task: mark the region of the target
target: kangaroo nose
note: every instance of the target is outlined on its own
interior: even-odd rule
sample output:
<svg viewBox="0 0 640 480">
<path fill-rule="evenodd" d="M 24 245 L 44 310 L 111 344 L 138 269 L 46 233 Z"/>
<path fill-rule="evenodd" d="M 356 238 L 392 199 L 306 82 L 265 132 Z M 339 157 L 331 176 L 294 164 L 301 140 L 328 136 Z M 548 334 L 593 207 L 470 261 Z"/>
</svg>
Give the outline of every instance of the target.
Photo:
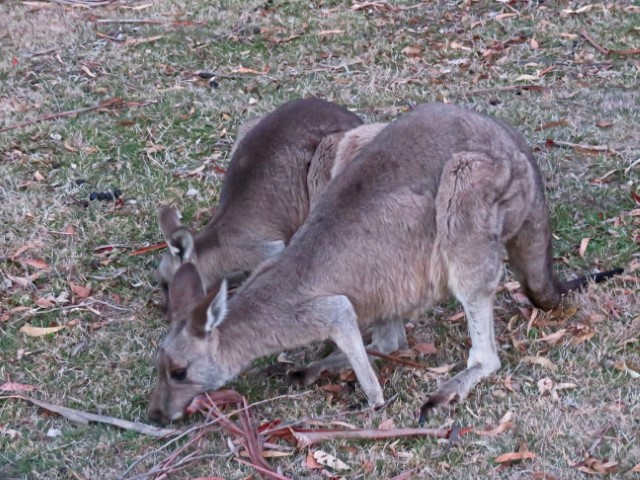
<svg viewBox="0 0 640 480">
<path fill-rule="evenodd" d="M 160 409 L 152 409 L 149 413 L 148 417 L 151 422 L 156 423 L 162 426 L 165 426 L 169 421 L 168 419 L 163 413 Z"/>
</svg>

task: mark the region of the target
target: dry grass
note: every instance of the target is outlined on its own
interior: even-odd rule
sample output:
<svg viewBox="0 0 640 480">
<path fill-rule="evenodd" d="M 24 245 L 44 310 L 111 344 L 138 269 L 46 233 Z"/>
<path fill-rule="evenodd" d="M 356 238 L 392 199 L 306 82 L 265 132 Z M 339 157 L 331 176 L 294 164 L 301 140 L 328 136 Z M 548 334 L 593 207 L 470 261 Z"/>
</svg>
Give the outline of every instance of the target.
<svg viewBox="0 0 640 480">
<path fill-rule="evenodd" d="M 50 113 L 92 106 L 115 96 L 128 101 L 156 101 L 153 105 L 114 112 L 98 111 L 0 133 L 0 258 L 0 383 L 11 381 L 37 386 L 36 395 L 64 405 L 143 421 L 154 374 L 150 359 L 165 330 L 155 283 L 156 253 L 130 257 L 132 248 L 160 241 L 154 210 L 159 201 L 178 203 L 191 226 L 203 224 L 216 200 L 221 179 L 215 167 L 226 163 L 236 125 L 245 119 L 268 111 L 287 99 L 316 94 L 351 107 L 369 121 L 393 119 L 413 104 L 435 100 L 455 101 L 500 116 L 519 128 L 535 147 L 547 185 L 562 273 L 568 277 L 593 268 L 637 265 L 640 228 L 630 193 L 638 190 L 640 105 L 637 93 L 640 55 L 603 55 L 578 35 L 583 27 L 607 49 L 638 48 L 637 8 L 628 2 L 593 6 L 577 13 L 584 2 L 448 2 L 373 2 L 379 6 L 353 10 L 350 3 L 330 0 L 305 2 L 223 0 L 219 2 L 154 0 L 90 9 L 11 1 L 0 4 L 0 129 Z M 617 280 L 567 299 L 567 309 L 578 308 L 570 318 L 544 316 L 528 330 L 517 302 L 505 292 L 497 300 L 496 317 L 503 368 L 455 410 L 430 418 L 430 425 L 494 425 L 508 411 L 513 412 L 513 428 L 497 436 L 466 436 L 454 447 L 432 440 L 330 444 L 321 447 L 352 466 L 345 478 L 390 478 L 416 466 L 419 478 L 528 478 L 577 478 L 575 464 L 589 452 L 594 459 L 616 461 L 619 473 L 640 462 L 638 380 L 618 368 L 622 361 L 637 371 L 640 364 L 638 285 Z M 118 478 L 134 460 L 160 446 L 159 441 L 97 425 L 77 425 L 18 401 L 0 401 L 0 477 L 10 479 Z M 415 370 L 382 362 L 378 367 L 387 397 L 399 396 L 381 413 L 352 414 L 347 409 L 364 398 L 348 381 L 327 378 L 301 398 L 259 405 L 254 414 L 260 420 L 333 416 L 363 427 L 375 427 L 390 417 L 397 426 L 414 426 L 417 408 L 440 379 Z M 432 366 L 464 362 L 468 342 L 463 321 L 447 321 L 460 308 L 454 302 L 427 313 L 410 327 L 415 340 L 435 343 L 439 353 L 422 361 Z M 186 469 L 180 478 L 216 475 L 230 479 L 248 478 L 252 471 L 234 460 L 222 435 L 212 435 L 199 448 L 215 456 Z M 264 359 L 233 385 L 253 402 L 288 392 L 280 380 L 261 374 L 276 359 Z M 62 304 L 25 316 L 44 297 L 73 296 L 69 282 L 91 286 L 93 298 L 121 309 L 95 303 L 90 311 Z M 321 472 L 308 470 L 303 451 L 270 462 L 292 478 L 324 478 Z M 617 154 L 594 154 L 573 148 L 547 148 L 546 139 L 611 147 Z M 68 326 L 56 335 L 33 339 L 17 331 L 23 324 Z M 38 272 L 23 260 L 42 259 L 50 266 L 28 289 L 9 279 Z M 500 467 L 496 456 L 524 448 L 538 454 L 535 459 Z M 123 190 L 124 205 L 87 201 L 91 191 Z M 539 393 L 538 382 L 546 377 L 556 384 L 575 384 L 553 396 Z M 218 71 L 218 89 L 193 80 L 196 70 Z M 562 328 L 568 332 L 556 346 L 537 340 Z M 158 19 L 158 24 L 93 22 L 97 19 Z M 555 370 L 522 361 L 539 354 L 555 364 Z M 319 346 L 289 355 L 299 361 L 320 355 Z M 167 454 L 152 454 L 133 472 L 141 473 Z M 325 383 L 340 383 L 346 390 L 333 396 L 320 388 Z M 517 84 L 541 85 L 545 90 L 497 90 Z M 591 238 L 584 259 L 577 252 L 582 238 Z M 241 65 L 268 74 L 232 73 Z M 25 244 L 31 247 L 16 261 L 9 258 Z M 106 253 L 94 249 L 104 244 L 121 245 Z M 562 119 L 563 125 L 537 130 L 541 126 Z M 61 430 L 59 437 L 46 436 L 50 428 Z M 74 235 L 60 235 L 71 225 Z"/>
</svg>

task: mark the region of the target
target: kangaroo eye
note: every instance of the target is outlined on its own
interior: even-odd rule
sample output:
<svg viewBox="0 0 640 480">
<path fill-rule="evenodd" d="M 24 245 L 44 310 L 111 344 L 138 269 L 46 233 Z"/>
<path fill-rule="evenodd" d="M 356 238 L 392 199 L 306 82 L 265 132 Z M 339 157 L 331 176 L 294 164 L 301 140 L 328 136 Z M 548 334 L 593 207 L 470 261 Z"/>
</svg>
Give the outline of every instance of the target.
<svg viewBox="0 0 640 480">
<path fill-rule="evenodd" d="M 182 368 L 180 369 L 176 369 L 170 372 L 170 375 L 173 380 L 180 381 L 184 381 L 186 378 L 187 370 L 186 368 Z"/>
</svg>

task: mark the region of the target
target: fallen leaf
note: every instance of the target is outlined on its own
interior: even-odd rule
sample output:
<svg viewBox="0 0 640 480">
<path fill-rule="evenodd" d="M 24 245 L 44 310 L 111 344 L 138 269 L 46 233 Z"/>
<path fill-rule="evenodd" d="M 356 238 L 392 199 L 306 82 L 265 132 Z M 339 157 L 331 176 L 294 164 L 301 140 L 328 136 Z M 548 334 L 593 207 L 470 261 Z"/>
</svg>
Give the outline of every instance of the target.
<svg viewBox="0 0 640 480">
<path fill-rule="evenodd" d="M 523 363 L 536 364 L 544 367 L 550 370 L 555 371 L 557 370 L 557 366 L 546 357 L 534 356 L 526 356 L 521 359 L 522 364 Z"/>
<path fill-rule="evenodd" d="M 614 365 L 615 368 L 628 374 L 631 378 L 636 379 L 640 378 L 640 372 L 630 369 L 625 360 L 617 360 Z"/>
<path fill-rule="evenodd" d="M 341 460 L 328 453 L 321 450 L 316 450 L 318 451 L 313 452 L 313 457 L 320 465 L 324 465 L 336 470 L 347 470 L 351 468 Z"/>
<path fill-rule="evenodd" d="M 23 259 L 22 262 L 37 269 L 42 270 L 48 270 L 49 268 L 48 264 L 43 260 L 41 259 Z"/>
<path fill-rule="evenodd" d="M 154 42 L 164 37 L 164 35 L 155 35 L 157 36 L 153 36 L 141 38 L 128 38 L 124 43 L 124 45 L 129 46 L 135 46 L 140 44 Z"/>
<path fill-rule="evenodd" d="M 70 224 L 68 224 L 65 228 L 63 232 L 64 234 L 69 235 L 73 235 L 75 234 L 75 230 L 73 226 Z"/>
<path fill-rule="evenodd" d="M 17 277 L 12 275 L 8 273 L 5 273 L 5 276 L 14 282 L 23 287 L 29 287 L 33 286 L 33 281 L 41 276 L 41 272 L 35 272 L 35 273 L 26 277 Z"/>
<path fill-rule="evenodd" d="M 38 182 L 43 182 L 45 179 L 44 175 L 43 175 L 38 171 L 36 171 L 33 176 L 35 181 Z"/>
<path fill-rule="evenodd" d="M 306 464 L 307 468 L 312 469 L 322 469 L 322 465 L 314 458 L 314 453 L 310 451 L 309 451 L 306 458 Z"/>
<path fill-rule="evenodd" d="M 72 146 L 68 141 L 69 140 L 65 140 L 63 144 L 65 148 L 69 151 L 73 152 L 77 152 L 78 150 L 78 149 Z"/>
<path fill-rule="evenodd" d="M 337 384 L 328 384 L 322 386 L 321 389 L 327 392 L 335 394 L 341 393 L 343 391 L 343 387 L 341 385 Z"/>
<path fill-rule="evenodd" d="M 492 429 L 479 430 L 475 430 L 475 433 L 481 436 L 494 436 L 502 433 L 512 427 L 512 423 L 513 413 L 509 411 L 500 419 L 498 426 Z"/>
<path fill-rule="evenodd" d="M 379 424 L 378 428 L 381 430 L 389 430 L 393 428 L 395 428 L 395 426 L 393 418 L 387 418 Z"/>
<path fill-rule="evenodd" d="M 58 332 L 59 331 L 65 328 L 65 326 L 61 325 L 53 327 L 35 327 L 31 325 L 25 325 L 18 330 L 27 336 L 34 337 L 39 337 Z"/>
<path fill-rule="evenodd" d="M 541 338 L 536 340 L 536 341 L 541 342 L 546 342 L 552 345 L 557 344 L 566 333 L 566 329 L 561 329 L 553 333 L 545 336 Z"/>
<path fill-rule="evenodd" d="M 421 353 L 427 355 L 434 354 L 438 353 L 436 348 L 433 344 L 429 343 L 418 343 L 412 346 L 413 349 Z"/>
<path fill-rule="evenodd" d="M 32 246 L 32 245 L 27 244 L 20 247 L 9 257 L 13 260 L 14 260 L 21 255 L 26 251 L 33 247 Z"/>
<path fill-rule="evenodd" d="M 559 480 L 554 476 L 550 474 L 543 472 L 533 472 L 532 475 L 532 480 Z"/>
<path fill-rule="evenodd" d="M 539 80 L 539 77 L 534 75 L 524 74 L 515 79 L 516 82 L 523 81 L 532 81 Z"/>
<path fill-rule="evenodd" d="M 614 124 L 608 121 L 601 120 L 596 123 L 596 125 L 597 127 L 602 128 L 608 128 L 612 126 Z"/>
<path fill-rule="evenodd" d="M 554 383 L 549 377 L 545 377 L 537 382 L 537 386 L 539 390 L 540 395 L 544 395 L 552 391 L 553 387 L 554 387 Z"/>
<path fill-rule="evenodd" d="M 554 121 L 543 124 L 536 128 L 535 131 L 540 131 L 560 126 L 570 126 L 571 124 L 568 120 L 564 119 L 562 120 Z"/>
<path fill-rule="evenodd" d="M 418 45 L 411 45 L 402 49 L 401 52 L 402 53 L 409 57 L 420 57 L 422 53 L 422 47 Z"/>
<path fill-rule="evenodd" d="M 584 256 L 588 247 L 590 240 L 591 239 L 587 237 L 582 239 L 580 244 L 579 251 L 579 256 L 584 259 Z"/>
<path fill-rule="evenodd" d="M 91 293 L 91 288 L 89 287 L 84 286 L 71 282 L 69 284 L 72 291 L 78 298 L 83 299 L 89 297 Z"/>
<path fill-rule="evenodd" d="M 84 65 L 80 67 L 88 76 L 92 78 L 96 78 L 96 75 L 86 66 Z"/>
<path fill-rule="evenodd" d="M 16 383 L 12 382 L 6 382 L 0 386 L 0 390 L 2 391 L 19 392 L 35 391 L 38 388 L 32 385 Z"/>
<path fill-rule="evenodd" d="M 530 42 L 530 45 L 533 50 L 534 48 L 534 50 L 539 48 L 539 43 L 534 39 L 536 38 L 532 38 Z"/>
<path fill-rule="evenodd" d="M 639 463 L 635 465 L 629 472 L 640 473 L 640 463 Z"/>
<path fill-rule="evenodd" d="M 133 256 L 142 254 L 157 250 L 163 249 L 167 247 L 167 246 L 166 242 L 162 242 L 157 244 L 151 245 L 137 249 L 133 251 L 129 254 L 129 256 Z"/>
<path fill-rule="evenodd" d="M 427 367 L 427 370 L 433 373 L 439 374 L 443 374 L 447 373 L 451 370 L 456 366 L 456 362 L 451 364 L 446 364 L 442 366 L 436 367 Z"/>
<path fill-rule="evenodd" d="M 239 66 L 239 67 L 233 70 L 232 69 L 232 73 L 247 73 L 259 75 L 265 75 L 270 71 L 269 67 L 266 67 L 263 71 L 253 70 L 255 69 L 246 68 L 242 66 Z"/>
<path fill-rule="evenodd" d="M 53 306 L 54 306 L 54 302 L 50 299 L 47 297 L 40 297 L 35 301 L 36 305 L 42 308 L 49 308 Z"/>
<path fill-rule="evenodd" d="M 465 318 L 465 314 L 464 312 L 460 312 L 456 314 L 448 318 L 447 317 L 447 321 L 452 322 L 463 319 Z"/>
<path fill-rule="evenodd" d="M 503 454 L 497 457 L 495 460 L 497 463 L 501 463 L 519 460 L 530 459 L 536 458 L 537 456 L 535 453 L 526 451 L 528 452 L 512 452 Z"/>
</svg>

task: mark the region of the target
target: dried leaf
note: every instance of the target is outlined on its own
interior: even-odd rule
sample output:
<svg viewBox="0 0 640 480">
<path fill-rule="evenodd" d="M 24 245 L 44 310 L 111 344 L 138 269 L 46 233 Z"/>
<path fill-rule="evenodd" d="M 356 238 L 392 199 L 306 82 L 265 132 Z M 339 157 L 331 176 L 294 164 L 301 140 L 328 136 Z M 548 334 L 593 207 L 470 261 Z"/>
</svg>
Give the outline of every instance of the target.
<svg viewBox="0 0 640 480">
<path fill-rule="evenodd" d="M 133 256 L 142 254 L 147 253 L 153 251 L 160 250 L 166 248 L 167 246 L 166 242 L 162 242 L 157 244 L 146 246 L 147 247 L 142 247 L 133 251 L 129 254 L 129 256 Z"/>
<path fill-rule="evenodd" d="M 553 333 L 545 336 L 539 339 L 536 340 L 539 342 L 546 342 L 552 345 L 557 344 L 566 333 L 566 329 L 561 329 Z"/>
<path fill-rule="evenodd" d="M 503 454 L 499 456 L 495 459 L 495 462 L 500 463 L 515 461 L 517 460 L 532 459 L 538 457 L 535 453 L 526 451 L 528 452 L 512 452 Z"/>
<path fill-rule="evenodd" d="M 534 48 L 534 50 L 539 48 L 539 43 L 534 39 L 536 38 L 532 38 L 530 42 L 530 45 L 533 50 Z"/>
<path fill-rule="evenodd" d="M 41 270 L 48 270 L 49 268 L 48 264 L 43 260 L 41 259 L 23 259 L 22 262 L 34 268 Z"/>
<path fill-rule="evenodd" d="M 43 182 L 45 179 L 44 175 L 43 175 L 38 171 L 36 171 L 33 176 L 34 180 L 37 182 Z"/>
<path fill-rule="evenodd" d="M 591 239 L 587 237 L 582 239 L 580 244 L 579 251 L 579 256 L 584 259 L 584 256 L 588 247 L 590 240 Z"/>
<path fill-rule="evenodd" d="M 427 370 L 433 373 L 439 374 L 443 374 L 447 373 L 451 370 L 456 366 L 456 362 L 451 364 L 446 364 L 442 366 L 436 367 L 427 367 Z"/>
<path fill-rule="evenodd" d="M 479 430 L 475 430 L 475 433 L 481 436 L 494 436 L 502 433 L 512 427 L 512 423 L 513 413 L 509 411 L 500 419 L 498 426 L 492 429 Z"/>
<path fill-rule="evenodd" d="M 0 386 L 0 391 L 17 392 L 22 392 L 33 391 L 38 388 L 32 385 L 16 383 L 12 382 L 6 382 Z"/>
<path fill-rule="evenodd" d="M 35 327 L 31 325 L 25 325 L 18 330 L 27 336 L 34 337 L 39 337 L 58 332 L 59 331 L 65 328 L 65 326 L 61 325 L 53 327 Z"/>
<path fill-rule="evenodd" d="M 322 465 L 314 458 L 314 453 L 310 451 L 309 451 L 306 458 L 306 464 L 307 468 L 312 469 L 322 469 Z"/>
<path fill-rule="evenodd" d="M 596 123 L 596 125 L 597 127 L 602 128 L 608 128 L 612 126 L 614 124 L 608 121 L 601 120 Z"/>
<path fill-rule="evenodd" d="M 393 428 L 395 428 L 395 426 L 393 418 L 388 418 L 383 421 L 382 421 L 378 427 L 381 430 L 389 430 Z"/>
<path fill-rule="evenodd" d="M 536 364 L 544 367 L 550 370 L 555 371 L 557 370 L 557 366 L 546 357 L 534 356 L 526 356 L 521 359 L 522 363 Z"/>
<path fill-rule="evenodd" d="M 313 452 L 313 458 L 321 465 L 329 466 L 331 468 L 335 470 L 347 470 L 351 468 L 348 465 L 336 457 L 328 453 L 321 450 L 316 450 L 318 451 Z"/>
<path fill-rule="evenodd" d="M 541 395 L 544 395 L 552 391 L 553 387 L 554 387 L 554 383 L 549 377 L 545 377 L 537 382 L 537 386 Z"/>
<path fill-rule="evenodd" d="M 540 131 L 560 126 L 570 126 L 571 124 L 568 120 L 564 119 L 562 120 L 554 121 L 543 124 L 536 128 L 535 131 Z"/>
<path fill-rule="evenodd" d="M 26 277 L 17 277 L 12 275 L 8 273 L 5 273 L 5 276 L 14 282 L 23 287 L 29 287 L 33 286 L 33 281 L 41 276 L 41 272 L 35 272 L 35 273 Z"/>
<path fill-rule="evenodd" d="M 524 74 L 515 79 L 516 82 L 523 81 L 532 81 L 539 80 L 539 77 L 534 75 Z"/>
<path fill-rule="evenodd" d="M 246 73 L 260 75 L 265 75 L 271 70 L 267 66 L 264 70 L 260 71 L 248 68 L 242 67 L 244 66 L 239 66 L 239 67 L 233 70 L 232 69 L 232 73 Z"/>
<path fill-rule="evenodd" d="M 640 473 L 640 463 L 639 463 L 635 465 L 629 472 Z"/>
<path fill-rule="evenodd" d="M 436 348 L 433 344 L 429 343 L 418 343 L 412 346 L 413 349 L 421 353 L 427 355 L 434 354 L 438 353 Z"/>
<path fill-rule="evenodd" d="M 83 299 L 89 297 L 91 293 L 91 288 L 89 287 L 84 286 L 71 282 L 69 284 L 72 291 L 78 298 Z"/>
<path fill-rule="evenodd" d="M 422 53 L 422 47 L 419 45 L 411 45 L 402 49 L 401 52 L 402 53 L 409 57 L 420 57 Z"/>
<path fill-rule="evenodd" d="M 92 78 L 96 78 L 96 75 L 92 72 L 91 71 L 87 66 L 83 65 L 81 68 L 88 76 Z"/>
<path fill-rule="evenodd" d="M 33 247 L 32 246 L 32 245 L 27 244 L 20 247 L 9 257 L 13 260 L 14 260 L 21 255 L 26 251 Z"/>
<path fill-rule="evenodd" d="M 66 149 L 72 152 L 77 152 L 78 150 L 78 149 L 72 146 L 68 141 L 69 140 L 65 140 L 63 144 Z"/>
<path fill-rule="evenodd" d="M 54 304 L 54 303 L 50 298 L 46 297 L 40 297 L 35 301 L 36 305 L 42 308 L 49 308 L 55 305 Z"/>
<path fill-rule="evenodd" d="M 63 232 L 64 234 L 69 235 L 73 235 L 75 234 L 75 230 L 73 226 L 70 224 L 68 224 L 65 228 Z"/>
<path fill-rule="evenodd" d="M 620 360 L 615 361 L 614 367 L 618 370 L 622 371 L 628 374 L 631 378 L 636 379 L 640 378 L 640 374 L 639 372 L 632 369 L 628 366 L 625 360 Z"/>
</svg>

